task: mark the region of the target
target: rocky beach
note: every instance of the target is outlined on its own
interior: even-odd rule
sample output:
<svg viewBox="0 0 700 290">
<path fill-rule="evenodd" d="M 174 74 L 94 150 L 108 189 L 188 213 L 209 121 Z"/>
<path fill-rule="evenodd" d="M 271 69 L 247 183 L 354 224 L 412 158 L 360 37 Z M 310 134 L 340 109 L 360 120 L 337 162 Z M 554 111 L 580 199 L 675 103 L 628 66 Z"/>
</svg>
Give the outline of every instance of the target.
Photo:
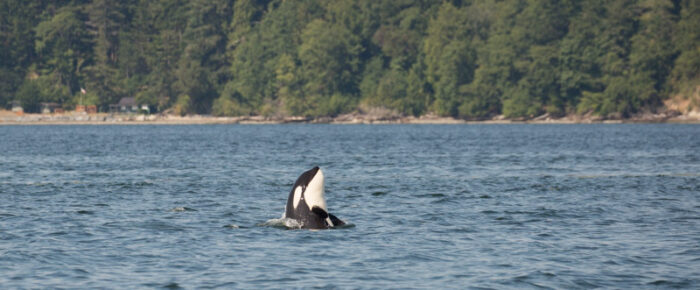
<svg viewBox="0 0 700 290">
<path fill-rule="evenodd" d="M 482 120 L 467 120 L 448 117 L 442 117 L 430 114 L 417 117 L 384 112 L 380 113 L 375 112 L 342 114 L 334 117 L 309 118 L 297 116 L 287 117 L 263 116 L 252 116 L 220 117 L 208 115 L 191 115 L 181 116 L 169 114 L 153 114 L 149 115 L 135 114 L 116 114 L 104 113 L 90 114 L 70 112 L 59 114 L 18 114 L 8 111 L 0 111 L 0 125 L 76 125 L 80 124 L 95 125 L 126 124 L 238 124 L 269 124 L 302 123 L 353 124 L 447 124 L 492 123 L 496 124 L 521 123 L 547 124 L 552 123 L 570 124 L 581 123 L 700 123 L 700 112 L 692 111 L 682 114 L 676 111 L 671 110 L 666 112 L 653 114 L 649 113 L 635 115 L 629 118 L 603 118 L 591 115 L 569 115 L 562 117 L 552 117 L 547 114 L 529 119 L 509 119 L 499 116 Z"/>
</svg>

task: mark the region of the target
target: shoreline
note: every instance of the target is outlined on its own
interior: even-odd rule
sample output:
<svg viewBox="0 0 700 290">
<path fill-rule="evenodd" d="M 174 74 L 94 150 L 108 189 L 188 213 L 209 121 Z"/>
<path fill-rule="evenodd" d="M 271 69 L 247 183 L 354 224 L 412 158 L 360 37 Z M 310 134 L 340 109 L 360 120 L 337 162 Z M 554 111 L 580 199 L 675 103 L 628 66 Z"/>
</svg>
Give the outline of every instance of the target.
<svg viewBox="0 0 700 290">
<path fill-rule="evenodd" d="M 216 124 L 292 124 L 296 123 L 309 124 L 610 124 L 633 123 L 673 123 L 700 124 L 700 112 L 691 112 L 687 114 L 645 114 L 625 119 L 603 119 L 598 117 L 573 115 L 559 118 L 553 118 L 545 115 L 530 119 L 507 119 L 499 116 L 492 119 L 480 120 L 467 120 L 429 115 L 419 117 L 407 116 L 377 116 L 357 113 L 340 115 L 334 118 L 326 117 L 317 118 L 287 117 L 244 116 L 236 117 L 218 117 L 206 115 L 194 115 L 182 116 L 156 114 L 152 115 L 120 114 L 110 114 L 106 113 L 90 114 L 69 113 L 59 114 L 26 114 L 18 115 L 12 112 L 0 111 L 0 126 L 5 125 L 193 125 Z"/>
</svg>

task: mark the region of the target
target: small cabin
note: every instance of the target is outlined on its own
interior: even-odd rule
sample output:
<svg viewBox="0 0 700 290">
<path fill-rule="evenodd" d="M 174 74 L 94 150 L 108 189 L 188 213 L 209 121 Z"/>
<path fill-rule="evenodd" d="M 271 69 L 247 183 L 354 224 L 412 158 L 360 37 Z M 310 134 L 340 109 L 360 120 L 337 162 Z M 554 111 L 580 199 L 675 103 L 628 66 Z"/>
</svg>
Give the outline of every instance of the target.
<svg viewBox="0 0 700 290">
<path fill-rule="evenodd" d="M 44 114 L 49 114 L 56 113 L 56 110 L 61 108 L 61 105 L 57 104 L 59 103 L 49 102 L 42 102 L 41 104 L 40 102 L 41 113 Z"/>
<path fill-rule="evenodd" d="M 75 112 L 80 113 L 92 114 L 96 114 L 97 112 L 97 106 L 95 105 L 76 105 L 75 110 Z"/>
<path fill-rule="evenodd" d="M 138 105 L 137 105 L 134 97 L 125 97 L 120 100 L 119 105 L 121 113 L 122 112 L 137 112 L 138 110 Z"/>
<path fill-rule="evenodd" d="M 85 111 L 89 114 L 97 114 L 97 106 L 95 105 L 89 105 L 85 107 L 87 108 L 86 109 Z"/>
<path fill-rule="evenodd" d="M 138 105 L 134 97 L 125 97 L 120 100 L 118 104 L 113 104 L 109 105 L 110 111 L 112 113 L 134 113 L 143 112 L 150 113 L 150 109 L 148 105 L 144 104 Z"/>
<path fill-rule="evenodd" d="M 119 112 L 122 113 L 130 113 L 137 112 L 139 108 L 134 97 L 125 97 L 120 99 L 119 103 L 114 106 L 110 106 L 110 108 L 115 109 Z"/>
<path fill-rule="evenodd" d="M 23 114 L 24 112 L 23 108 L 21 104 L 21 102 L 17 101 L 12 101 L 10 102 L 11 106 L 11 111 L 17 114 Z"/>
</svg>

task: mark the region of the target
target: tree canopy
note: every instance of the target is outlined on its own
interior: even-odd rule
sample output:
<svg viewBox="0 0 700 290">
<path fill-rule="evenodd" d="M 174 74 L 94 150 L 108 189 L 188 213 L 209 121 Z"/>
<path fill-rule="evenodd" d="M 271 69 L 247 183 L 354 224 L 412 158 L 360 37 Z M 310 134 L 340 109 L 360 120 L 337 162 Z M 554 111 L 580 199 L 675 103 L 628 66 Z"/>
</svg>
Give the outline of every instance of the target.
<svg viewBox="0 0 700 290">
<path fill-rule="evenodd" d="M 669 96 L 695 94 L 700 83 L 700 3 L 692 0 L 483 0 L 479 1 L 393 0 L 190 0 L 62 0 L 4 1 L 0 2 L 0 107 L 19 100 L 29 112 L 38 110 L 38 102 L 57 102 L 68 108 L 80 103 L 97 105 L 103 111 L 123 97 L 131 97 L 160 111 L 170 109 L 179 114 L 295 116 L 332 116 L 369 107 L 383 107 L 407 115 L 433 114 L 470 119 L 488 118 L 502 114 L 509 118 L 531 118 L 546 113 L 556 116 L 589 113 L 606 117 L 626 117 L 639 112 L 658 110 Z"/>
</svg>

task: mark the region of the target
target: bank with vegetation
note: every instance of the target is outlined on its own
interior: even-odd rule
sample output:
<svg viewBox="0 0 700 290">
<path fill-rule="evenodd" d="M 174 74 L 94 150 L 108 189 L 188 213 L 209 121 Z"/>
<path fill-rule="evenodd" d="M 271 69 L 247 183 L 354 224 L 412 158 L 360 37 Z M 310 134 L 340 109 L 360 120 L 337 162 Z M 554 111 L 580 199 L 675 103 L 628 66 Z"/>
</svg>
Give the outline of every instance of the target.
<svg viewBox="0 0 700 290">
<path fill-rule="evenodd" d="M 41 102 L 57 103 L 69 110 L 78 105 L 95 105 L 103 113 L 123 98 L 133 97 L 138 104 L 147 104 L 153 111 L 180 114 L 211 114 L 217 116 L 246 116 L 323 118 L 380 108 L 405 116 L 433 115 L 471 120 L 503 118 L 528 119 L 546 116 L 553 118 L 575 115 L 602 118 L 624 118 L 673 110 L 683 113 L 700 105 L 700 2 L 691 0 L 592 0 L 580 1 L 524 0 L 442 1 L 365 0 L 235 1 L 220 0 L 32 1 L 5 0 L 0 5 L 0 107 L 20 103 L 26 112 L 39 112 Z"/>
</svg>

